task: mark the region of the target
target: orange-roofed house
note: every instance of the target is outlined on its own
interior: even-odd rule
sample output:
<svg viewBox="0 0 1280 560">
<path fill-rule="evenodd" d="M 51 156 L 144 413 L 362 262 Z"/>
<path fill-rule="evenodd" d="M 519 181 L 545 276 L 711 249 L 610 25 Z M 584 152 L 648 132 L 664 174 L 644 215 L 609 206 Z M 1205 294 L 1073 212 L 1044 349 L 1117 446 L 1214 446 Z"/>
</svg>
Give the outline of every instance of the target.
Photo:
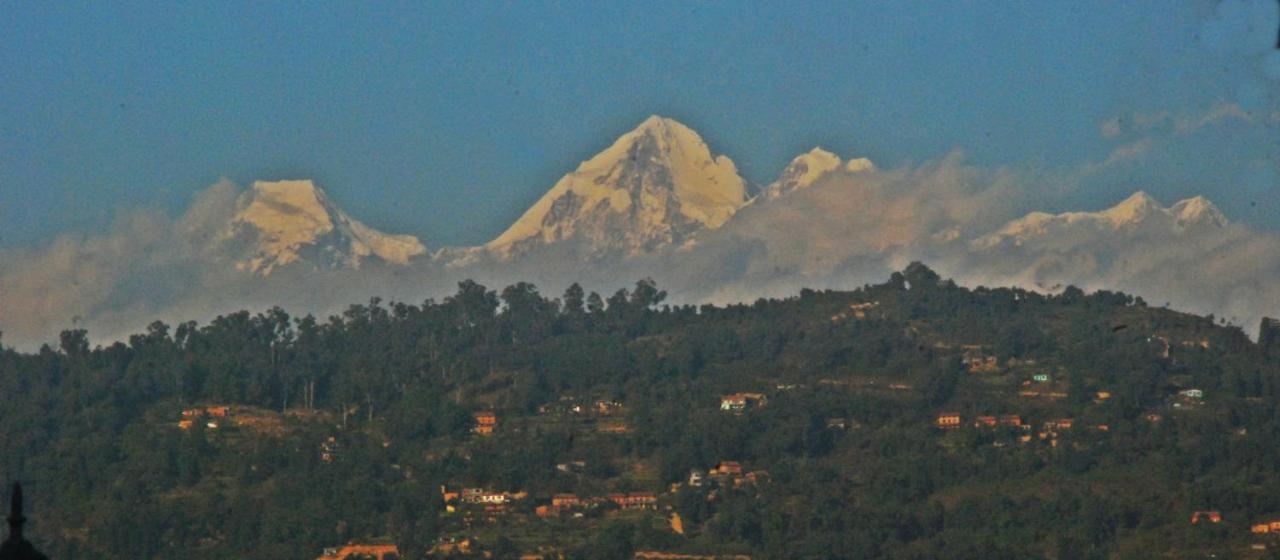
<svg viewBox="0 0 1280 560">
<path fill-rule="evenodd" d="M 497 417 L 495 413 L 491 411 L 484 411 L 474 413 L 475 425 L 473 432 L 483 435 L 489 435 L 493 433 L 496 427 L 497 421 Z"/>
<path fill-rule="evenodd" d="M 720 461 L 711 472 L 712 475 L 725 476 L 736 476 L 742 474 L 742 468 L 739 462 L 733 461 Z"/>
<path fill-rule="evenodd" d="M 1198 524 L 1202 522 L 1212 523 L 1216 524 L 1222 522 L 1222 517 L 1219 511 L 1207 510 L 1209 511 L 1194 511 L 1191 517 L 1191 524 Z"/>
<path fill-rule="evenodd" d="M 760 393 L 747 393 L 743 392 L 726 395 L 721 398 L 720 410 L 735 413 L 740 413 L 744 411 L 749 407 L 757 407 L 764 406 L 767 401 L 766 396 Z"/>
<path fill-rule="evenodd" d="M 1255 534 L 1266 534 L 1270 532 L 1270 524 L 1266 523 L 1261 523 L 1259 524 L 1255 524 L 1251 526 L 1251 532 Z"/>
<path fill-rule="evenodd" d="M 623 509 L 657 509 L 657 499 L 654 494 L 646 492 L 630 493 L 625 497 Z"/>
<path fill-rule="evenodd" d="M 329 548 L 316 560 L 345 560 L 349 558 L 371 558 L 375 560 L 391 560 L 399 557 L 398 548 L 393 544 L 384 544 L 370 545 L 351 544 L 338 548 Z"/>
<path fill-rule="evenodd" d="M 936 426 L 941 429 L 950 429 L 959 428 L 961 424 L 961 417 L 959 414 L 945 413 L 937 416 L 935 423 Z"/>
<path fill-rule="evenodd" d="M 1270 521 L 1269 526 L 1270 532 L 1275 532 L 1280 533 L 1280 521 Z"/>
<path fill-rule="evenodd" d="M 975 422 L 975 426 L 982 427 L 994 427 L 998 425 L 998 421 L 996 417 L 992 416 L 978 416 Z"/>
<path fill-rule="evenodd" d="M 578 507 L 584 504 L 581 498 L 575 494 L 569 493 L 560 493 L 562 494 L 557 494 L 552 497 L 552 506 L 556 508 L 565 508 Z"/>
<path fill-rule="evenodd" d="M 999 424 L 1005 426 L 1010 426 L 1017 427 L 1022 426 L 1022 418 L 1018 415 L 1004 415 L 999 418 Z"/>
</svg>

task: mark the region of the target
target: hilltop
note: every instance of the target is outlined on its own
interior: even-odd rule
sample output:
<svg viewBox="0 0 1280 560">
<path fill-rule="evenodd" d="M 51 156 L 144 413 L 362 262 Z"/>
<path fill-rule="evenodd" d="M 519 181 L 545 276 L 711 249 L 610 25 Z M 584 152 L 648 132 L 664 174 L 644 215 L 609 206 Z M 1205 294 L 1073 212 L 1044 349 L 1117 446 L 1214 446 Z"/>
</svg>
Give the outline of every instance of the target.
<svg viewBox="0 0 1280 560">
<path fill-rule="evenodd" d="M 0 411 L 6 476 L 35 479 L 32 537 L 54 557 L 121 558 L 262 556 L 317 557 L 326 546 L 392 544 L 408 559 L 430 550 L 623 559 L 638 551 L 766 557 L 931 558 L 1008 557 L 1247 557 L 1278 543 L 1250 528 L 1280 518 L 1280 428 L 1271 412 L 1280 400 L 1279 354 L 1216 320 L 1151 306 L 1127 294 L 1066 288 L 1059 296 L 1005 288 L 964 289 L 915 263 L 883 283 L 850 291 L 806 290 L 792 297 L 721 307 L 665 306 L 665 292 L 647 280 L 606 297 L 574 287 L 552 300 L 523 282 L 497 292 L 465 281 L 451 297 L 418 305 L 373 301 L 324 320 L 291 317 L 282 310 L 225 315 L 207 325 L 158 323 L 124 343 L 91 349 L 83 331 L 64 332 L 59 348 L 34 354 L 0 351 L 0 391 L 25 397 Z"/>
</svg>

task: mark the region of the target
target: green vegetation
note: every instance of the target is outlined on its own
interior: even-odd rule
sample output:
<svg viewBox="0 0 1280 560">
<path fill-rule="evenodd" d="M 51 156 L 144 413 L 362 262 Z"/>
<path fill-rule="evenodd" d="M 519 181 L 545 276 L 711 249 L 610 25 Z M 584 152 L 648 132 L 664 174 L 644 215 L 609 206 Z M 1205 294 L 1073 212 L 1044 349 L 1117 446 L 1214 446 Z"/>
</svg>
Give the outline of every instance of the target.
<svg viewBox="0 0 1280 560">
<path fill-rule="evenodd" d="M 323 548 L 349 542 L 396 542 L 405 558 L 418 558 L 438 542 L 472 537 L 472 551 L 623 559 L 639 549 L 776 558 L 1166 558 L 1271 554 L 1280 541 L 1250 533 L 1250 524 L 1280 517 L 1280 365 L 1235 327 L 1147 305 L 1124 294 L 1069 289 L 1057 297 L 1012 289 L 962 289 L 915 263 L 885 283 L 849 292 L 803 290 L 798 297 L 722 307 L 669 306 L 651 281 L 603 298 L 576 287 L 551 300 L 526 283 L 495 291 L 464 281 L 454 296 L 417 305 L 372 301 L 325 320 L 291 318 L 283 310 L 222 316 L 205 326 L 156 324 L 125 342 L 91 349 L 83 330 L 63 332 L 59 346 L 30 354 L 0 350 L 0 475 L 27 483 L 32 539 L 52 558 L 315 558 Z M 607 503 L 542 519 L 533 513 L 556 493 L 588 497 L 639 491 L 658 495 L 658 510 L 621 511 Z M 489 521 L 461 506 L 447 513 L 440 486 L 528 493 Z M 753 484 L 711 477 L 701 486 L 688 485 L 689 472 L 710 470 L 724 460 L 761 475 Z M 181 429 L 184 408 L 231 405 L 229 419 L 202 418 Z M 755 392 L 768 398 L 737 413 L 721 411 L 721 395 Z M 484 409 L 499 416 L 493 435 L 475 435 L 473 413 Z M 979 416 L 1015 415 L 1031 426 L 973 427 Z M 941 412 L 961 415 L 961 428 L 940 431 L 934 421 Z M 623 405 L 609 414 L 571 410 L 601 400 Z M 1222 523 L 1189 524 L 1196 510 L 1221 511 Z M 685 534 L 671 530 L 670 514 L 678 512 Z M 1070 418 L 1071 427 L 1043 427 Z M 970 365 L 992 357 L 990 368 Z"/>
</svg>

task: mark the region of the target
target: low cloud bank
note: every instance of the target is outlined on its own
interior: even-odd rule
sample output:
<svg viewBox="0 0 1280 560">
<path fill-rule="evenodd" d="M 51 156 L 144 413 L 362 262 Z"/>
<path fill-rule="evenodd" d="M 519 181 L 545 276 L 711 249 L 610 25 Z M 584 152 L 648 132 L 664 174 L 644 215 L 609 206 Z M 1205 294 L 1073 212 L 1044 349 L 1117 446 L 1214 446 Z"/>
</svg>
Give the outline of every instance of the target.
<svg viewBox="0 0 1280 560">
<path fill-rule="evenodd" d="M 64 236 L 40 248 L 11 250 L 0 254 L 0 326 L 5 344 L 28 349 L 55 340 L 62 329 L 87 328 L 96 343 L 125 338 L 153 321 L 207 320 L 220 313 L 280 305 L 293 314 L 327 315 L 372 297 L 413 302 L 452 294 L 461 279 L 472 278 L 493 288 L 522 280 L 536 283 L 547 295 L 558 295 L 572 281 L 604 294 L 652 276 L 678 303 L 729 302 L 793 295 L 801 288 L 851 288 L 880 280 L 918 259 L 963 285 L 1013 285 L 1050 292 L 1072 284 L 1088 289 L 1123 290 L 1160 305 L 1224 317 L 1252 332 L 1263 315 L 1280 317 L 1280 235 L 1240 225 L 1184 231 L 1079 231 L 986 250 L 972 243 L 1031 211 L 1045 190 L 1038 178 L 1009 169 L 986 169 L 967 164 L 960 153 L 936 161 L 898 169 L 831 173 L 809 188 L 746 206 L 721 229 L 703 232 L 690 244 L 628 259 L 587 261 L 573 245 L 547 247 L 511 263 L 481 257 L 460 265 L 457 256 L 415 259 L 409 266 L 368 266 L 358 270 L 311 271 L 293 267 L 262 278 L 236 271 L 224 247 L 215 242 L 233 212 L 239 188 L 225 181 L 210 187 L 177 219 L 151 212 L 125 216 L 106 234 L 83 237 Z"/>
</svg>

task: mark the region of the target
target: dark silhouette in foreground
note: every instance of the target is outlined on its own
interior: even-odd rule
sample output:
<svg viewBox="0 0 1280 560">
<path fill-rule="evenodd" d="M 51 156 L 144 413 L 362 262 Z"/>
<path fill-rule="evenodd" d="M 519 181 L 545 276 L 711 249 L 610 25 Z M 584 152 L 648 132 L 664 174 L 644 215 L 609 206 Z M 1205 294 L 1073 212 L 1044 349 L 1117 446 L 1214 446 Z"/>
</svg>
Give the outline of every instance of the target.
<svg viewBox="0 0 1280 560">
<path fill-rule="evenodd" d="M 0 560 L 49 560 L 46 556 L 35 549 L 23 536 L 23 526 L 26 520 L 23 514 L 22 501 L 22 493 L 20 484 L 15 482 L 12 488 L 10 513 L 8 517 L 9 529 L 9 536 L 0 546 Z"/>
</svg>

